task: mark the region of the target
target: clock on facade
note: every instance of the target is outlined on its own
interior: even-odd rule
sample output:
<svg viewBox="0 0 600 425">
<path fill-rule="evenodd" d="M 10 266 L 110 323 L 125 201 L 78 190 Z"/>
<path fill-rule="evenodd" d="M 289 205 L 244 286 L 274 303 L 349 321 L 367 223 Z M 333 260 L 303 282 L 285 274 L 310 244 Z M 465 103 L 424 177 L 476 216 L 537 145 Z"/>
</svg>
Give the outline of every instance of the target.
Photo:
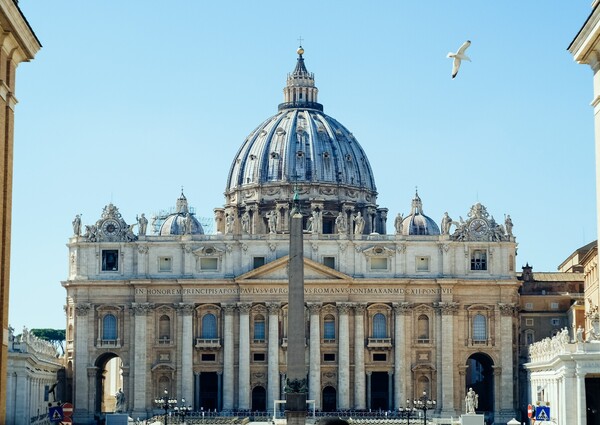
<svg viewBox="0 0 600 425">
<path fill-rule="evenodd" d="M 477 236 L 480 236 L 487 232 L 487 231 L 489 227 L 487 221 L 483 220 L 484 219 L 476 218 L 478 219 L 473 219 L 469 225 L 469 228 L 472 233 Z"/>
<path fill-rule="evenodd" d="M 103 233 L 110 236 L 115 235 L 120 231 L 120 226 L 118 222 L 116 220 L 112 219 L 106 219 L 102 225 L 102 229 Z"/>
</svg>

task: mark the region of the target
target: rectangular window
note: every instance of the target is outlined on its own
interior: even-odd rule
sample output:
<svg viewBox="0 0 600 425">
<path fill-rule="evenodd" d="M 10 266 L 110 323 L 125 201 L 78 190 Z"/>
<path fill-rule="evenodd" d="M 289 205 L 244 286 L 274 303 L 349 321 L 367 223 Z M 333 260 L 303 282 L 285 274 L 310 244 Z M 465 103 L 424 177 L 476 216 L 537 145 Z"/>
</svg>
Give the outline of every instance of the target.
<svg viewBox="0 0 600 425">
<path fill-rule="evenodd" d="M 102 250 L 102 264 L 101 271 L 118 271 L 118 264 L 119 250 Z"/>
<path fill-rule="evenodd" d="M 159 263 L 159 271 L 162 272 L 172 271 L 172 258 L 170 257 L 159 257 L 158 261 Z"/>
<path fill-rule="evenodd" d="M 416 271 L 419 272 L 424 272 L 429 271 L 429 257 L 417 257 L 416 260 Z"/>
<path fill-rule="evenodd" d="M 214 354 L 202 354 L 202 356 L 201 358 L 203 362 L 214 362 L 216 359 L 216 355 Z"/>
<path fill-rule="evenodd" d="M 323 358 L 324 362 L 335 362 L 336 358 L 336 357 L 335 353 L 324 353 Z"/>
<path fill-rule="evenodd" d="M 332 320 L 325 320 L 323 326 L 324 326 L 324 330 L 323 335 L 324 340 L 331 340 L 335 341 L 335 322 Z"/>
<path fill-rule="evenodd" d="M 370 269 L 376 271 L 387 270 L 388 266 L 388 258 L 387 258 L 374 257 L 370 259 Z"/>
<path fill-rule="evenodd" d="M 552 326 L 560 326 L 560 322 L 561 322 L 560 318 L 552 318 L 551 321 Z"/>
<path fill-rule="evenodd" d="M 552 308 L 550 309 L 557 310 L 559 307 L 559 303 L 556 302 L 552 302 L 550 307 Z"/>
<path fill-rule="evenodd" d="M 257 343 L 264 343 L 265 341 L 265 324 L 264 320 L 258 320 L 254 322 L 254 342 Z"/>
<path fill-rule="evenodd" d="M 387 361 L 387 355 L 383 353 L 374 353 L 373 356 L 373 361 L 379 361 L 379 362 L 383 361 L 383 362 Z"/>
<path fill-rule="evenodd" d="M 534 326 L 534 319 L 532 318 L 526 318 L 525 321 L 526 326 Z"/>
<path fill-rule="evenodd" d="M 335 269 L 335 257 L 330 256 L 327 256 L 323 257 L 323 263 L 324 265 L 333 269 Z"/>
<path fill-rule="evenodd" d="M 471 270 L 487 270 L 487 254 L 485 250 L 473 250 L 471 254 Z"/>
<path fill-rule="evenodd" d="M 528 310 L 533 310 L 533 303 L 526 303 L 525 305 L 525 309 Z"/>
<path fill-rule="evenodd" d="M 253 260 L 253 268 L 255 269 L 260 267 L 264 265 L 265 263 L 265 257 L 254 257 Z"/>
<path fill-rule="evenodd" d="M 254 362 L 264 362 L 266 358 L 265 353 L 253 353 L 253 358 Z"/>
<path fill-rule="evenodd" d="M 218 270 L 218 258 L 214 258 L 210 257 L 211 258 L 201 258 L 200 261 L 200 269 L 206 271 L 214 271 Z"/>
</svg>

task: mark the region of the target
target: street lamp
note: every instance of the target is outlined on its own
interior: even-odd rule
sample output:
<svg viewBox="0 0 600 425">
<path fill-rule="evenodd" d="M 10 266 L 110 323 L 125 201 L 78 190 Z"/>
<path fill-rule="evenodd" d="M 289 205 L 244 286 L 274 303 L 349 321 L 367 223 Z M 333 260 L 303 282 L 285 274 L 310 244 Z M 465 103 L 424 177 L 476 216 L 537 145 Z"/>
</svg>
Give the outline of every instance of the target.
<svg viewBox="0 0 600 425">
<path fill-rule="evenodd" d="M 415 409 L 414 408 L 410 408 L 410 401 L 408 398 L 406 401 L 406 406 L 405 408 L 401 407 L 399 409 L 398 408 L 401 419 L 403 419 L 406 415 L 407 421 L 407 425 L 410 425 L 410 418 Z"/>
<path fill-rule="evenodd" d="M 414 401 L 414 406 L 415 408 L 423 411 L 424 417 L 423 424 L 426 425 L 427 423 L 427 409 L 434 409 L 436 405 L 436 401 L 428 398 L 426 391 L 423 391 L 423 395 L 418 399 Z"/>
<path fill-rule="evenodd" d="M 192 407 L 191 405 L 187 406 L 185 406 L 185 400 L 183 397 L 181 400 L 181 406 L 175 406 L 173 410 L 175 411 L 175 415 L 179 416 L 183 418 L 183 422 L 185 425 L 185 416 L 192 411 Z"/>
<path fill-rule="evenodd" d="M 164 409 L 165 413 L 165 418 L 164 425 L 167 425 L 168 417 L 168 410 L 177 405 L 177 400 L 175 399 L 169 399 L 168 394 L 168 392 L 165 388 L 163 397 L 155 399 L 154 402 L 159 408 Z"/>
</svg>

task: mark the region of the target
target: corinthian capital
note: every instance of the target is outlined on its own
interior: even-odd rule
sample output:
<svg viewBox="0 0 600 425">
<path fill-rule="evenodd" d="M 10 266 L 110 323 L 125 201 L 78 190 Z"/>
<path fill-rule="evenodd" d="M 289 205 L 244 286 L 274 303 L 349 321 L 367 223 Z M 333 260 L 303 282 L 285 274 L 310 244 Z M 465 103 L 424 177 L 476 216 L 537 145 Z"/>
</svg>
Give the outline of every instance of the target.
<svg viewBox="0 0 600 425">
<path fill-rule="evenodd" d="M 438 302 L 436 306 L 435 307 L 441 315 L 456 315 L 458 308 L 459 304 L 455 302 Z"/>
</svg>

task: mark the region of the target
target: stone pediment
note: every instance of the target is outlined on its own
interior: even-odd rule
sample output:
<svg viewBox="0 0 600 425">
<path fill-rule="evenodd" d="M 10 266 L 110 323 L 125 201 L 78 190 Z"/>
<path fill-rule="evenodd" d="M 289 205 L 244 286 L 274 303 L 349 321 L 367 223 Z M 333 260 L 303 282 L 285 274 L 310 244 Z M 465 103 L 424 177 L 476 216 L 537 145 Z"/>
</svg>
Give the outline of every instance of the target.
<svg viewBox="0 0 600 425">
<path fill-rule="evenodd" d="M 256 280 L 265 281 L 283 281 L 287 282 L 289 278 L 288 273 L 288 268 L 289 256 L 285 256 L 239 276 L 235 280 L 239 283 L 246 281 L 252 281 Z M 353 280 L 350 276 L 328 267 L 322 264 L 304 257 L 304 282 L 316 280 Z"/>
</svg>

